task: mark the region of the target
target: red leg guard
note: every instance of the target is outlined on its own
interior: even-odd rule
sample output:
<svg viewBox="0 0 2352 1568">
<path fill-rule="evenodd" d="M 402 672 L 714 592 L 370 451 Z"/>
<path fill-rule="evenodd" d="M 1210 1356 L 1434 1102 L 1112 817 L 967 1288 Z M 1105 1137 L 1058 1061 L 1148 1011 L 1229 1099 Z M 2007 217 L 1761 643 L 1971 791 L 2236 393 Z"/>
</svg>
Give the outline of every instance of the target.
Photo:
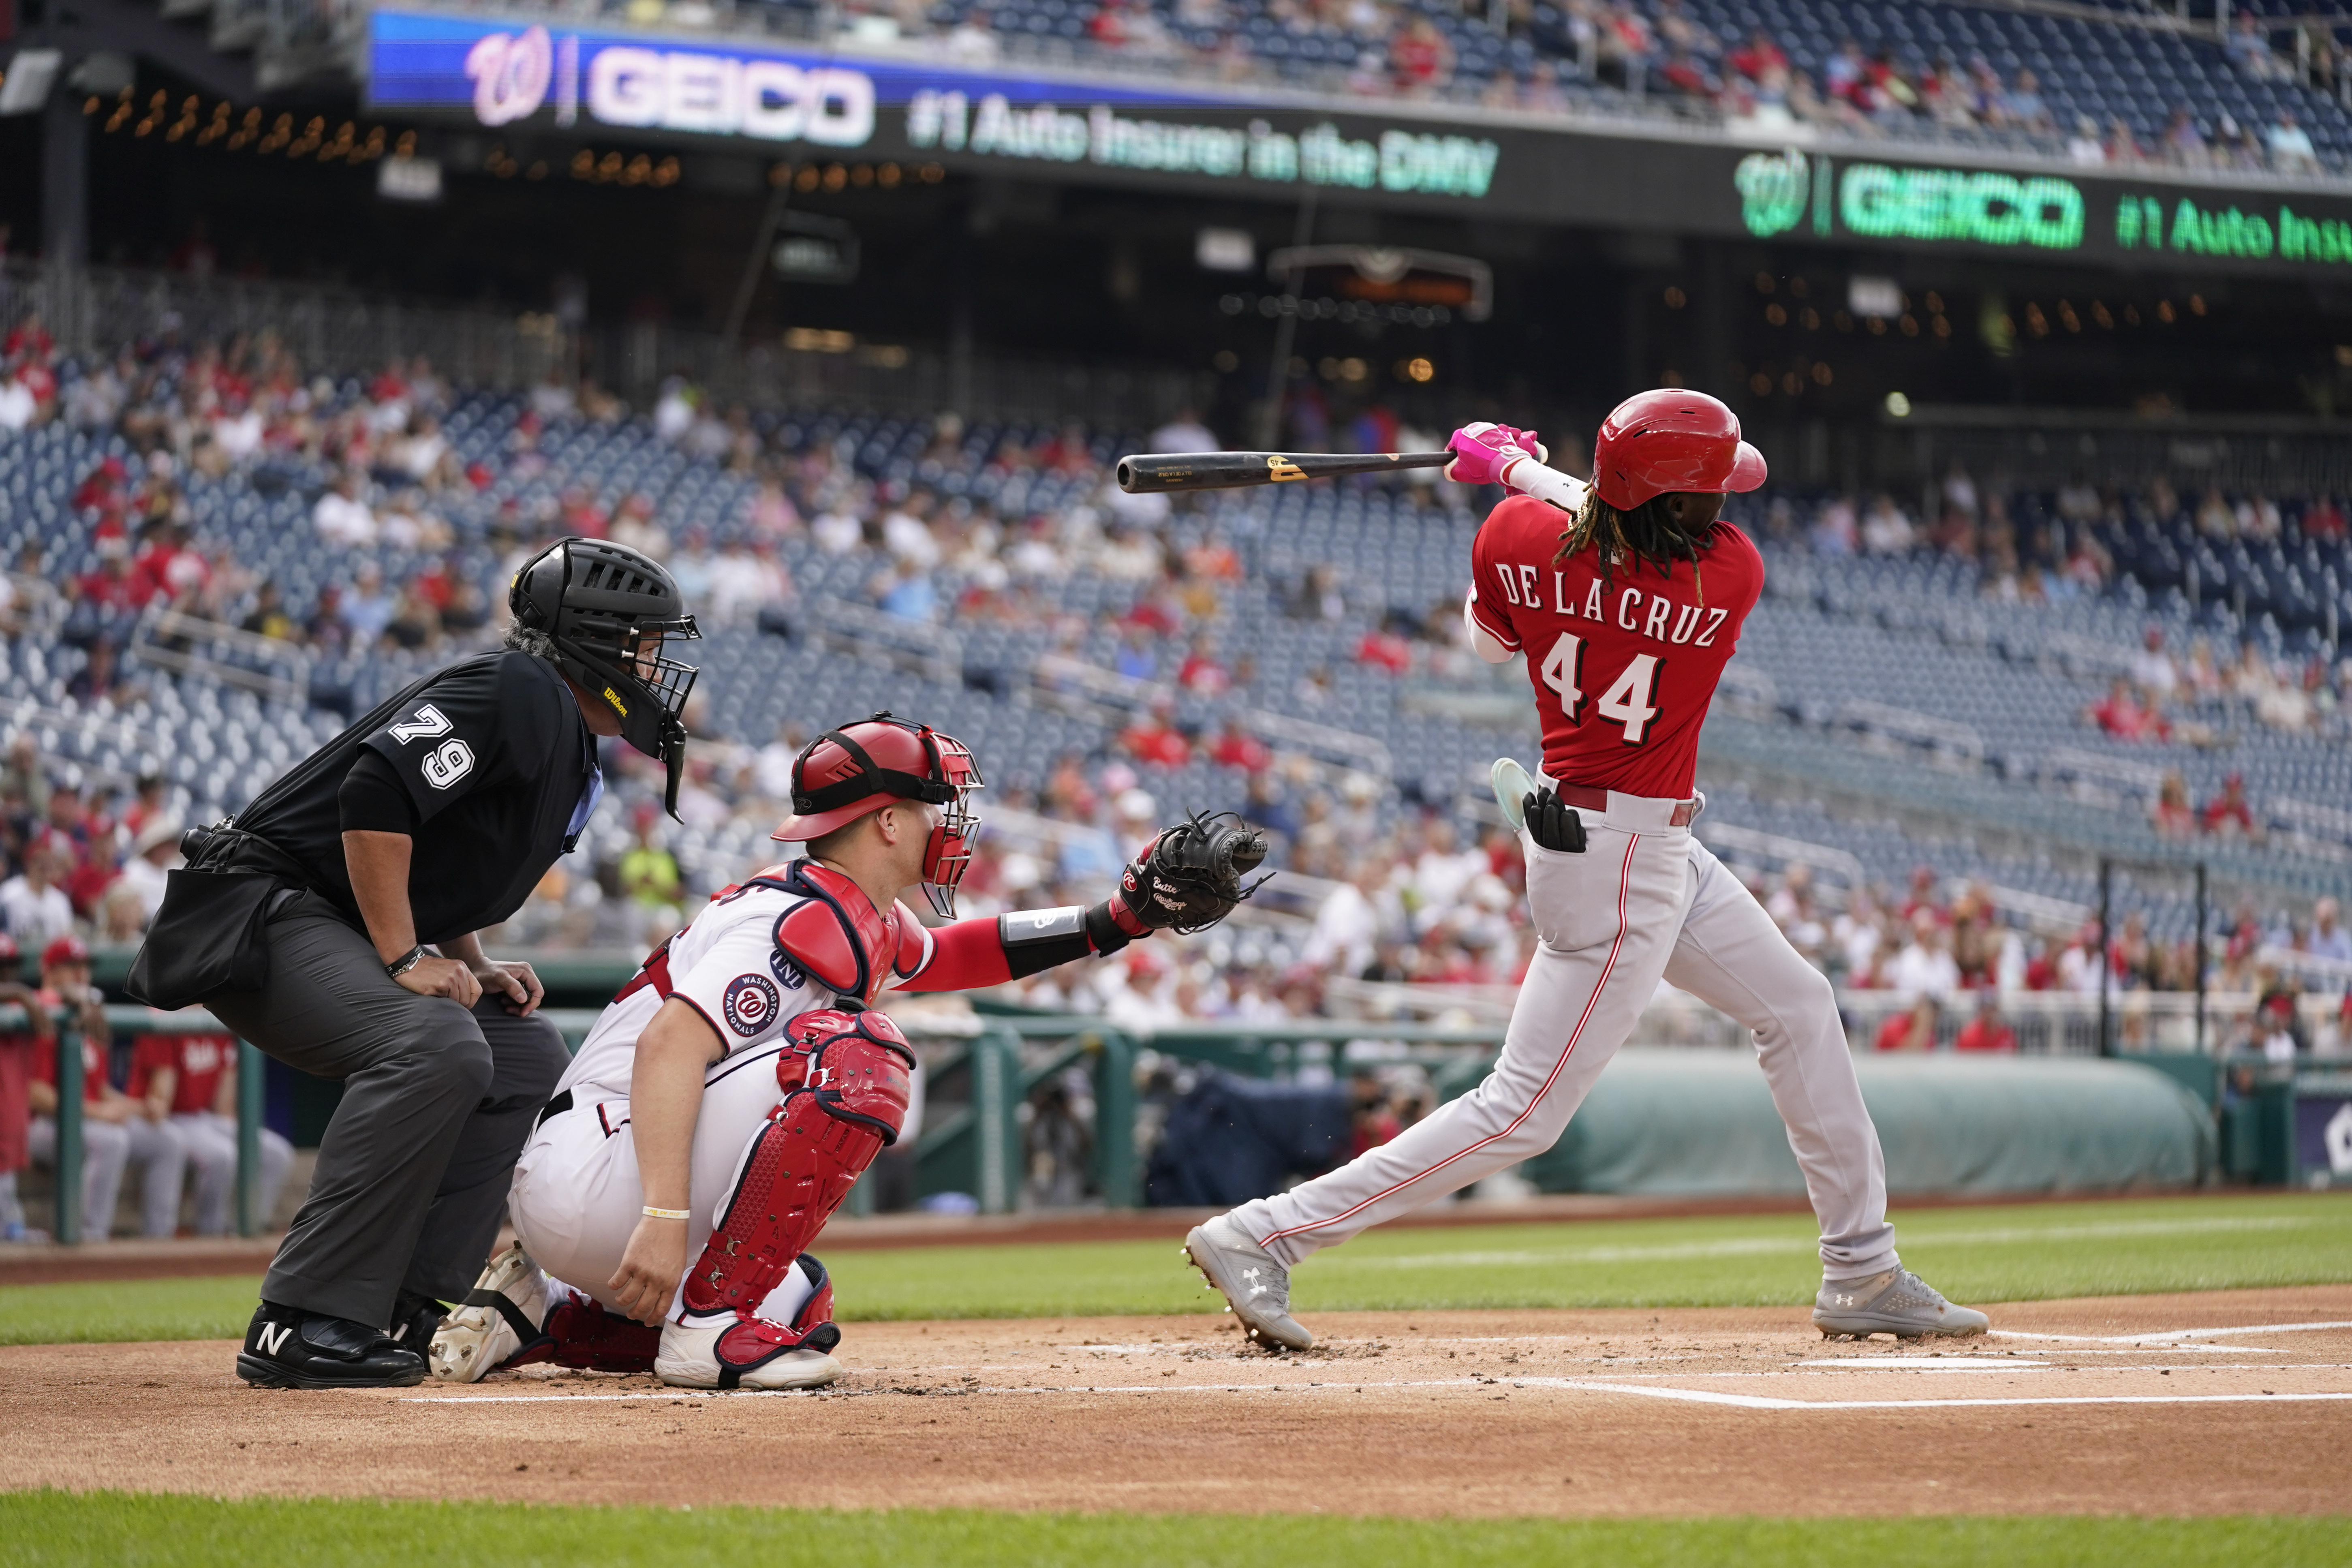
<svg viewBox="0 0 2352 1568">
<path fill-rule="evenodd" d="M 813 1292 L 788 1325 L 746 1314 L 720 1336 L 717 1349 L 722 1366 L 748 1370 L 788 1351 L 803 1348 L 826 1353 L 838 1345 L 843 1336 L 832 1321 L 833 1293 L 828 1275 L 819 1261 L 804 1253 L 796 1263 L 812 1282 Z"/>
<path fill-rule="evenodd" d="M 807 1015 L 794 1025 L 796 1041 L 807 1050 L 804 1059 L 788 1052 L 778 1067 L 788 1094 L 750 1143 L 732 1192 L 701 1254 L 684 1281 L 684 1305 L 688 1311 L 754 1315 L 883 1147 L 896 1138 L 907 1107 L 913 1055 L 890 1020 L 876 1013 L 845 1014 L 827 1011 Z"/>
<path fill-rule="evenodd" d="M 651 1373 L 659 1346 L 662 1329 L 635 1322 L 593 1302 L 566 1301 L 551 1310 L 540 1337 L 509 1361 L 509 1366 L 546 1361 L 568 1367 L 610 1373 Z"/>
</svg>

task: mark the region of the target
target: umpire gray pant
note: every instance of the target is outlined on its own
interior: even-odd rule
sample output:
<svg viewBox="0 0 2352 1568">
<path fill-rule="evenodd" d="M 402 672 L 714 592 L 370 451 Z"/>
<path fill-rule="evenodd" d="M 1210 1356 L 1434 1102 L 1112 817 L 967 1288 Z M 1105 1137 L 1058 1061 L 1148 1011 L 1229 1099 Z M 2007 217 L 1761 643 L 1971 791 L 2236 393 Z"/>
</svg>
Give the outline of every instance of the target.
<svg viewBox="0 0 2352 1568">
<path fill-rule="evenodd" d="M 310 1190 L 266 1276 L 261 1294 L 269 1302 L 386 1328 L 400 1289 L 455 1301 L 473 1285 L 494 1242 L 516 1158 L 570 1058 L 557 1028 L 542 1016 L 515 1017 L 488 993 L 474 1008 L 410 992 L 387 977 L 371 942 L 316 894 L 301 892 L 268 918 L 269 978 L 259 990 L 221 994 L 208 1004 L 225 1025 L 270 1056 L 311 1075 L 343 1080 L 343 1094 L 322 1138 Z"/>
</svg>

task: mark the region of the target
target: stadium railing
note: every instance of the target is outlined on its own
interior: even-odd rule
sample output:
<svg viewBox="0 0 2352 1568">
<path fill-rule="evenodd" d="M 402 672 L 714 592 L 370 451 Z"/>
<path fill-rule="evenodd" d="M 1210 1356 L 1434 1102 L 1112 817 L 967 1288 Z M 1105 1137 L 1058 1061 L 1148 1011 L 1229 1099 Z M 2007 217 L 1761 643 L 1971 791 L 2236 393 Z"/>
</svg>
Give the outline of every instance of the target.
<svg viewBox="0 0 2352 1568">
<path fill-rule="evenodd" d="M 968 1193 L 982 1214 L 1007 1214 L 1022 1206 L 1024 1111 L 1040 1088 L 1076 1068 L 1088 1079 L 1095 1107 L 1089 1179 L 1100 1203 L 1116 1209 L 1140 1205 L 1144 1156 L 1139 1066 L 1208 1068 L 1255 1079 L 1286 1079 L 1408 1063 L 1421 1067 L 1441 1102 L 1468 1090 L 1487 1073 L 1503 1042 L 1503 1023 L 1334 1018 L 1126 1026 L 1090 1016 L 997 1011 L 908 1021 L 908 1034 L 922 1051 L 931 1105 L 914 1151 L 919 1191 Z M 2191 994 L 2127 993 L 2123 1013 L 2150 1019 L 2142 1048 L 2124 1055 L 2166 1072 L 2217 1110 L 2226 1173 L 2276 1185 L 2324 1173 L 2329 1163 L 2301 1150 L 2298 1103 L 2352 1100 L 2352 1062 L 2306 1060 L 2283 1067 L 2248 1051 L 2207 1055 L 2188 1048 L 2196 999 Z M 87 1241 L 107 1218 L 79 1214 L 84 1152 L 79 1031 L 72 1016 L 60 1015 L 55 1044 L 59 1096 L 55 1237 L 65 1245 Z M 2096 996 L 2025 992 L 2002 1004 L 2029 1056 L 2096 1054 Z M 270 1217 L 258 1212 L 259 1141 L 267 1097 L 265 1058 L 250 1043 L 238 1043 L 236 1234 L 258 1236 Z M 228 1033 L 203 1008 L 167 1013 L 131 1005 L 105 1009 L 112 1034 Z M 1844 991 L 1840 1001 L 1860 1050 L 1885 1016 L 1910 1006 L 1894 993 Z M 550 1007 L 544 1014 L 575 1049 L 598 1016 L 592 1007 Z M 2252 1015 L 2254 997 L 2212 994 L 2206 1005 L 2219 1019 Z M 2325 997 L 2310 996 L 2300 1008 L 2305 1027 L 2315 1030 L 2329 1012 Z M 873 1183 L 854 1187 L 846 1213 L 871 1214 Z M 1946 1046 L 1965 1015 L 1955 1005 L 1937 1032 Z M 2223 1074 L 2242 1068 L 2240 1089 L 2225 1093 Z"/>
</svg>

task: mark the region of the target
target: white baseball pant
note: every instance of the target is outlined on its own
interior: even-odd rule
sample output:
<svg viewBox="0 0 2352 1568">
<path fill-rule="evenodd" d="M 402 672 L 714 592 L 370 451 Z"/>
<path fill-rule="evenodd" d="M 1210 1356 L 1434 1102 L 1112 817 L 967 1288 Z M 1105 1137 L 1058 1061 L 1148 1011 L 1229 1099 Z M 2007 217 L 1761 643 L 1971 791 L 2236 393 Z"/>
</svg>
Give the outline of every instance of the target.
<svg viewBox="0 0 2352 1568">
<path fill-rule="evenodd" d="M 622 1310 L 610 1284 L 644 1208 L 642 1182 L 626 1099 L 590 1100 L 583 1085 L 572 1110 L 548 1119 L 535 1131 L 516 1164 L 509 1213 L 526 1248 L 549 1276 L 615 1311 Z M 775 1049 L 768 1049 L 718 1065 L 703 1093 L 691 1154 L 688 1234 L 690 1253 L 699 1251 L 714 1225 L 719 1203 L 731 1192 L 752 1140 L 781 1099 L 774 1064 Z M 803 1272 L 793 1268 L 762 1304 L 759 1315 L 789 1324 L 812 1291 Z M 900 1138 L 908 1147 L 920 1128 L 922 1076 L 918 1072 Z"/>
<path fill-rule="evenodd" d="M 1896 1267 L 1881 1148 L 1863 1100 L 1830 983 L 1798 954 L 1753 897 L 1686 828 L 1669 825 L 1676 802 L 1611 793 L 1605 813 L 1584 813 L 1589 846 L 1580 855 L 1550 851 L 1523 837 L 1530 910 L 1539 940 L 1495 1068 L 1477 1088 L 1337 1171 L 1234 1210 L 1235 1223 L 1286 1266 L 1550 1148 L 1637 1020 L 1662 977 L 1748 1026 L 1820 1223 L 1824 1276 L 1832 1281 L 1865 1278 Z"/>
<path fill-rule="evenodd" d="M 121 1123 L 104 1122 L 85 1117 L 83 1127 L 84 1194 L 83 1227 L 88 1239 L 105 1239 L 111 1232 L 121 1184 L 129 1164 L 142 1166 L 142 1234 L 151 1238 L 170 1238 L 177 1229 L 185 1165 L 185 1151 L 176 1129 L 135 1116 Z M 34 1118 L 28 1128 L 28 1150 L 35 1162 L 52 1166 L 56 1161 L 57 1127 L 52 1118 Z"/>
<path fill-rule="evenodd" d="M 178 1132 L 193 1172 L 197 1236 L 226 1236 L 232 1220 L 237 1167 L 237 1126 L 234 1118 L 209 1111 L 174 1113 L 170 1123 Z M 294 1149 L 285 1138 L 267 1127 L 259 1130 L 259 1180 L 257 1191 L 257 1221 L 265 1229 L 275 1212 L 278 1193 L 290 1169 Z"/>
</svg>

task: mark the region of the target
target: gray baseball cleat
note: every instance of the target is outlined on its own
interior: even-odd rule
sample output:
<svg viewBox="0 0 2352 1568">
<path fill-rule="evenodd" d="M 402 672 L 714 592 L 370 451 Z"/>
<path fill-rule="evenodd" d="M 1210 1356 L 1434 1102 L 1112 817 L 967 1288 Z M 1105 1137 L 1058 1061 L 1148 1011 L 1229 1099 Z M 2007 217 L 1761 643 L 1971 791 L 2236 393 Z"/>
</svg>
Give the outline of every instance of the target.
<svg viewBox="0 0 2352 1568">
<path fill-rule="evenodd" d="M 1288 1269 L 1247 1237 L 1228 1215 L 1219 1215 L 1191 1230 L 1181 1252 L 1229 1301 L 1229 1308 L 1244 1325 L 1250 1339 L 1265 1348 L 1305 1351 L 1314 1344 L 1312 1333 L 1288 1314 Z"/>
<path fill-rule="evenodd" d="M 1953 1304 L 1907 1269 L 1899 1268 L 1863 1279 L 1822 1284 L 1818 1295 L 1811 1321 L 1825 1337 L 1865 1339 L 1883 1331 L 1903 1340 L 1928 1336 L 1960 1337 L 1984 1333 L 1989 1328 L 1989 1317 L 1979 1310 Z"/>
</svg>

